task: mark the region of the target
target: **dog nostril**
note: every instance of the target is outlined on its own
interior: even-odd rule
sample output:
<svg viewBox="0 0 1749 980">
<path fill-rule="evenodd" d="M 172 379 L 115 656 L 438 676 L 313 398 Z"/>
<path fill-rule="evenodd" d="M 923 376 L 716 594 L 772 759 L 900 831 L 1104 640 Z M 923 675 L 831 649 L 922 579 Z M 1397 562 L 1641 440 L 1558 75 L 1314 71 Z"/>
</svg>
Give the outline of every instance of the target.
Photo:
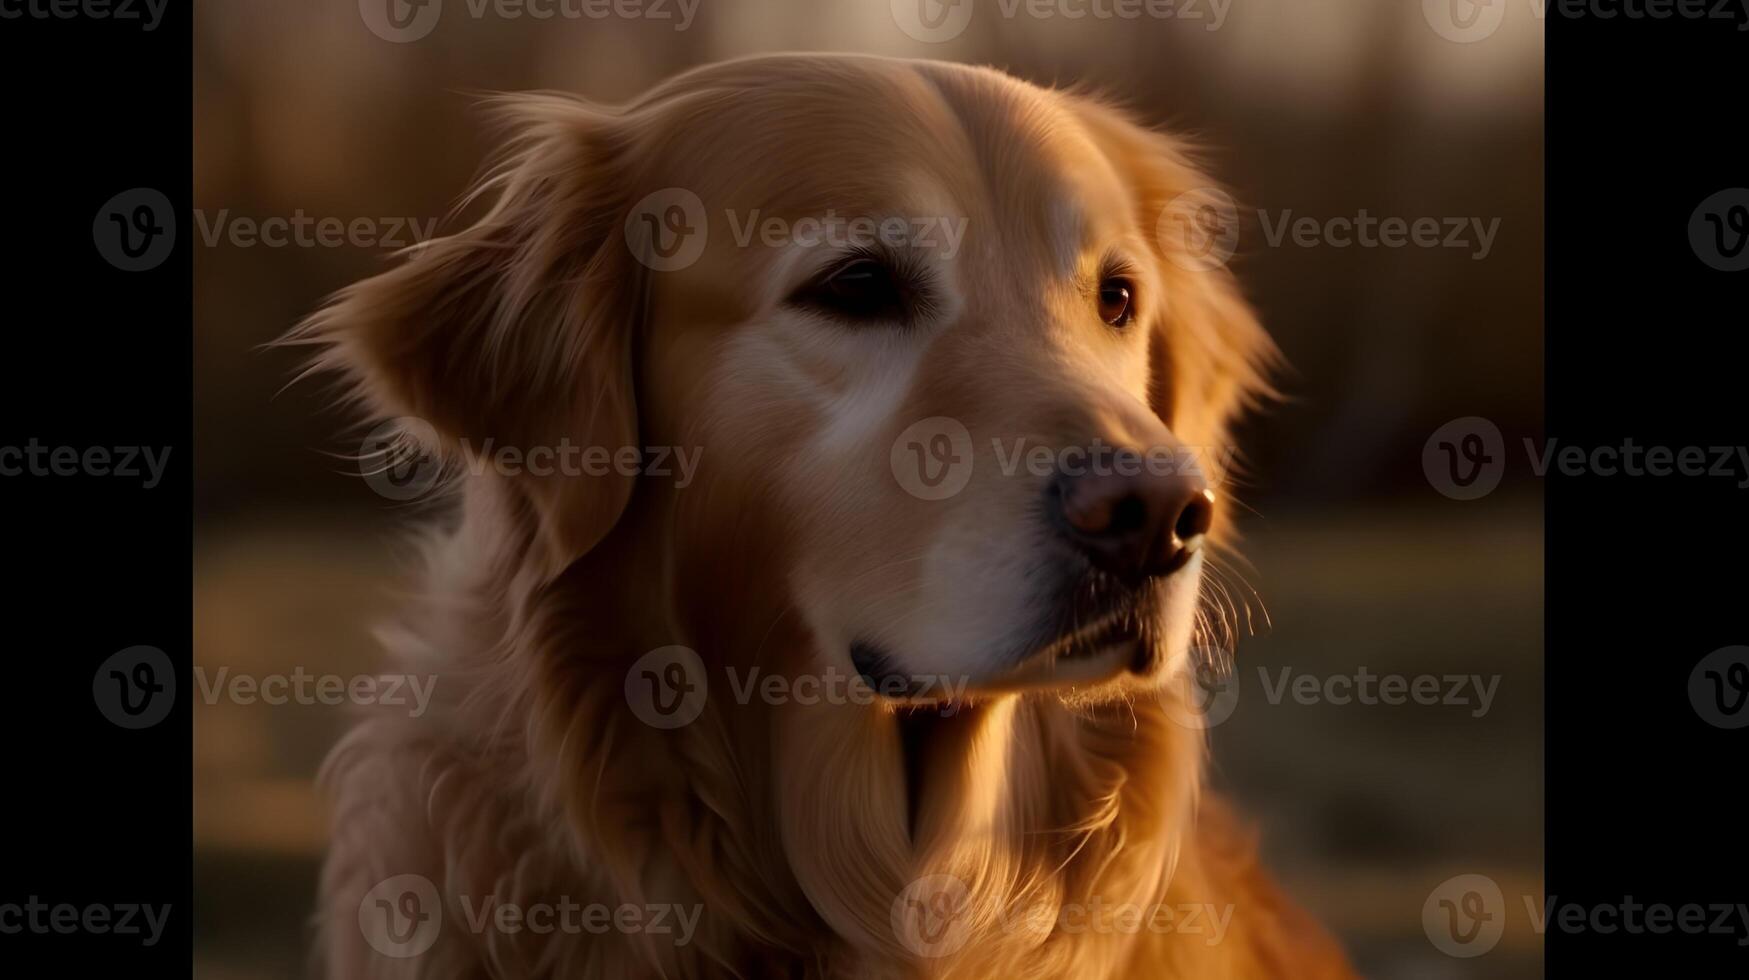
<svg viewBox="0 0 1749 980">
<path fill-rule="evenodd" d="M 1148 503 L 1134 492 L 1117 495 L 1101 493 L 1098 487 L 1069 485 L 1057 487 L 1062 515 L 1070 527 L 1081 534 L 1095 537 L 1121 535 L 1146 527 L 1148 521 Z"/>
<path fill-rule="evenodd" d="M 1204 489 L 1194 495 L 1188 500 L 1179 514 L 1174 525 L 1174 532 L 1179 541 L 1186 542 L 1209 532 L 1213 522 L 1214 506 L 1214 496 L 1211 490 Z"/>
<path fill-rule="evenodd" d="M 1132 581 L 1168 575 L 1187 564 L 1212 526 L 1214 513 L 1213 495 L 1199 484 L 1182 479 L 1121 477 L 1110 474 L 1088 474 L 1056 480 L 1051 486 L 1051 505 L 1070 543 L 1097 568 Z"/>
<path fill-rule="evenodd" d="M 1112 508 L 1109 520 L 1103 529 L 1105 533 L 1120 534 L 1144 527 L 1148 522 L 1147 503 L 1137 495 L 1130 494 L 1121 498 Z"/>
</svg>

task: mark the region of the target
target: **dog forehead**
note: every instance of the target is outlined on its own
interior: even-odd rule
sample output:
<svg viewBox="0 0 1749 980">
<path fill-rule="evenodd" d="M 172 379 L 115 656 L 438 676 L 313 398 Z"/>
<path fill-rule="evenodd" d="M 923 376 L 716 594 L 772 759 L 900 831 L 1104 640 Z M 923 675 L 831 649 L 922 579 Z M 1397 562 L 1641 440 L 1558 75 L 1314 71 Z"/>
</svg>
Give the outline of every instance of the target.
<svg viewBox="0 0 1749 980">
<path fill-rule="evenodd" d="M 666 181 L 744 207 L 788 208 L 798 213 L 853 212 L 950 211 L 992 231 L 1060 244 L 1077 239 L 1088 229 L 1087 213 L 1109 204 L 1115 175 L 1073 110 L 1071 98 L 987 69 L 892 59 L 792 57 L 731 64 L 679 80 L 694 90 L 675 97 L 655 164 Z"/>
</svg>

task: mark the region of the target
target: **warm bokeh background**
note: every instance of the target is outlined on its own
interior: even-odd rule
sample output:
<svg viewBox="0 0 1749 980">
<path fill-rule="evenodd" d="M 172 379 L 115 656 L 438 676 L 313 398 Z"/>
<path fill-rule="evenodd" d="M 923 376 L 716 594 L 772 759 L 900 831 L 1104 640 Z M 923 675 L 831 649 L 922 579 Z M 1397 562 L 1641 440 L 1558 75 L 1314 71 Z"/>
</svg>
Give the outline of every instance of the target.
<svg viewBox="0 0 1749 980">
<path fill-rule="evenodd" d="M 1247 577 L 1272 623 L 1239 642 L 1241 697 L 1233 717 L 1212 731 L 1216 776 L 1260 821 L 1265 849 L 1292 891 L 1341 935 L 1368 976 L 1412 978 L 1540 976 L 1540 939 L 1529 928 L 1521 896 L 1541 896 L 1541 494 L 1519 450 L 1498 492 L 1468 503 L 1438 495 L 1422 475 L 1423 443 L 1446 420 L 1479 414 L 1499 424 L 1510 448 L 1541 432 L 1542 25 L 1531 4 L 1509 5 L 1499 30 L 1475 43 L 1453 43 L 1429 27 L 1429 5 L 1401 0 L 1232 0 L 1216 30 L 1212 0 L 1191 0 L 1178 20 L 1003 17 L 1004 0 L 976 0 L 971 28 L 947 43 L 920 43 L 898 30 L 888 0 L 703 0 L 685 32 L 669 21 L 476 17 L 454 0 L 428 37 L 397 45 L 367 30 L 358 0 L 231 0 L 199 7 L 196 72 L 196 202 L 206 226 L 243 217 L 441 218 L 490 150 L 468 93 L 550 87 L 618 101 L 685 67 L 747 53 L 800 49 L 863 51 L 988 63 L 1041 83 L 1090 82 L 1120 95 L 1151 120 L 1202 136 L 1241 202 L 1270 216 L 1500 219 L 1492 250 L 1272 245 L 1255 219 L 1242 224 L 1237 270 L 1292 363 L 1288 402 L 1244 430 L 1256 484 L 1247 492 Z M 314 385 L 280 392 L 295 366 L 290 354 L 258 350 L 334 289 L 383 266 L 386 249 L 245 246 L 196 240 L 197 665 L 257 673 L 366 673 L 377 663 L 367 629 L 406 584 L 405 509 L 375 495 L 332 454 L 354 451 Z M 198 703 L 196 717 L 197 973 L 208 978 L 301 976 L 325 817 L 311 777 L 346 718 L 339 708 Z M 1274 705 L 1261 696 L 1257 669 L 1319 675 L 1458 673 L 1501 677 L 1492 711 L 1477 719 L 1463 706 Z M 1423 934 L 1422 903 L 1441 880 L 1470 871 L 1491 876 L 1508 896 L 1508 936 L 1481 959 L 1448 959 Z"/>
</svg>

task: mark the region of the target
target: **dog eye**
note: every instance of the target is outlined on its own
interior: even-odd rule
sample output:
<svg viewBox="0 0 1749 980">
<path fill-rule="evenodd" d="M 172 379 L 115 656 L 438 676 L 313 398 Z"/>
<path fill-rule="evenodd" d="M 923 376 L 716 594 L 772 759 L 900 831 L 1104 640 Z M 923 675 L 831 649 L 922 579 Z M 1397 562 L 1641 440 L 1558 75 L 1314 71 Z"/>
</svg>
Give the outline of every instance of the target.
<svg viewBox="0 0 1749 980">
<path fill-rule="evenodd" d="M 910 291 L 893 269 L 877 259 L 864 257 L 854 260 L 837 268 L 805 286 L 790 299 L 792 303 L 852 321 L 908 321 L 912 312 Z"/>
<path fill-rule="evenodd" d="M 1127 325 L 1134 317 L 1133 287 L 1128 280 L 1120 278 L 1107 278 L 1100 283 L 1097 305 L 1101 320 L 1109 325 L 1120 327 Z"/>
</svg>

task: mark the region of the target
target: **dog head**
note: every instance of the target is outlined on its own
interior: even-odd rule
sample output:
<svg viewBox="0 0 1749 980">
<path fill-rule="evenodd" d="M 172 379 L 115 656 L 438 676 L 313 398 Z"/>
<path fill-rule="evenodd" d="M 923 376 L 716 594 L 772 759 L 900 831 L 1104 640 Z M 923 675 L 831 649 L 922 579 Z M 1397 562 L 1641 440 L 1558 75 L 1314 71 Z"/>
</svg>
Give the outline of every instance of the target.
<svg viewBox="0 0 1749 980">
<path fill-rule="evenodd" d="M 683 482 L 645 466 L 486 474 L 527 526 L 528 562 L 547 582 L 613 538 L 633 542 L 613 554 L 658 552 L 679 578 L 707 567 L 762 581 L 806 624 L 817 656 L 903 698 L 924 678 L 962 678 L 975 691 L 1047 686 L 1112 687 L 1155 679 L 1190 646 L 1207 544 L 1223 535 L 1230 415 L 1261 390 L 1271 347 L 1222 266 L 1191 250 L 1196 222 L 1220 199 L 1177 144 L 1089 97 L 1031 86 L 987 69 L 870 58 L 789 56 L 735 62 L 691 72 L 614 111 L 556 97 L 520 97 L 500 103 L 515 132 L 506 162 L 483 187 L 497 202 L 470 228 L 419 247 L 400 267 L 345 292 L 305 327 L 382 412 L 426 419 L 445 453 L 469 455 L 484 446 L 589 447 L 619 458 L 656 447 L 697 465 Z"/>
</svg>

